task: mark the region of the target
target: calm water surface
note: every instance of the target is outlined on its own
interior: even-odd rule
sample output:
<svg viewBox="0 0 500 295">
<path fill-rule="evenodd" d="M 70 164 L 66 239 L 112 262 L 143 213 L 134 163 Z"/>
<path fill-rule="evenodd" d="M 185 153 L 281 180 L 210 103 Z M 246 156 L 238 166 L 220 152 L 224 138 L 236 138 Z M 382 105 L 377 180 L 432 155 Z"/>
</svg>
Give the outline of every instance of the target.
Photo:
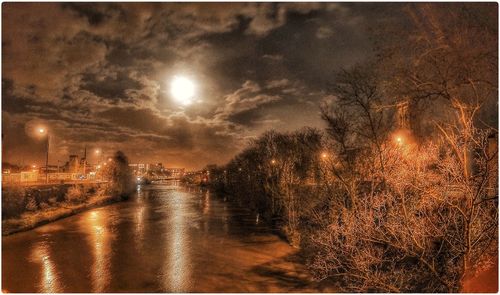
<svg viewBox="0 0 500 295">
<path fill-rule="evenodd" d="M 91 210 L 32 230 L 2 238 L 2 290 L 9 292 L 311 292 L 315 292 L 303 265 L 297 262 L 295 250 L 272 233 L 269 228 L 259 223 L 256 216 L 243 209 L 199 189 L 190 189 L 169 185 L 154 185 L 141 188 L 131 200 Z"/>
</svg>

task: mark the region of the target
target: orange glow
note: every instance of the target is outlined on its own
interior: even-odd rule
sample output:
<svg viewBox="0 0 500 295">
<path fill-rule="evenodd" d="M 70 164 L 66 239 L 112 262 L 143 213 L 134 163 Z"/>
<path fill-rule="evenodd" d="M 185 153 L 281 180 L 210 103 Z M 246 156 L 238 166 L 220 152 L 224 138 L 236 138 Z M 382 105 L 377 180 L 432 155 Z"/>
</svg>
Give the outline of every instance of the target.
<svg viewBox="0 0 500 295">
<path fill-rule="evenodd" d="M 415 143 L 411 131 L 406 129 L 399 129 L 392 134 L 392 140 L 396 146 L 403 147 L 409 147 L 413 145 Z"/>
<path fill-rule="evenodd" d="M 53 293 L 62 292 L 62 287 L 59 281 L 59 277 L 58 272 L 52 258 L 50 251 L 50 244 L 44 241 L 35 244 L 31 250 L 31 255 L 30 260 L 35 263 L 40 267 L 40 273 L 39 292 L 46 293 Z"/>
<path fill-rule="evenodd" d="M 110 271 L 109 255 L 111 247 L 111 237 L 109 229 L 109 220 L 102 211 L 94 210 L 89 213 L 89 218 L 82 221 L 86 224 L 87 234 L 91 247 L 91 255 L 93 259 L 92 271 L 90 277 L 92 288 L 92 292 L 100 293 L 106 291 L 109 283 Z"/>
</svg>

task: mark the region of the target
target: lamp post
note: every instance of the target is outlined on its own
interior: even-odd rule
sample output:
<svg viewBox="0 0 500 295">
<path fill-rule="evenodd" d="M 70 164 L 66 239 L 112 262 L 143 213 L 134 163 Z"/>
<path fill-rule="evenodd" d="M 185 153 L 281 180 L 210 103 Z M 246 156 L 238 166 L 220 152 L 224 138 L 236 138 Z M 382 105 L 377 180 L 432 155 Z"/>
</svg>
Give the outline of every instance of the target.
<svg viewBox="0 0 500 295">
<path fill-rule="evenodd" d="M 49 148 L 50 136 L 47 130 L 43 128 L 39 128 L 39 130 L 38 130 L 41 135 L 45 135 L 45 133 L 47 137 L 46 154 L 46 162 L 45 169 L 46 179 L 46 183 L 48 183 L 48 170 L 49 152 Z"/>
<path fill-rule="evenodd" d="M 102 171 L 101 171 L 102 165 L 102 156 L 103 154 L 101 149 L 100 148 L 96 148 L 98 149 L 95 149 L 95 152 L 97 164 L 96 163 L 96 179 L 101 178 L 102 180 Z M 100 172 L 101 173 L 97 173 L 98 172 Z"/>
<path fill-rule="evenodd" d="M 100 149 L 96 149 L 95 152 L 95 153 L 97 157 L 97 163 L 100 164 L 102 159 L 102 151 Z"/>
</svg>

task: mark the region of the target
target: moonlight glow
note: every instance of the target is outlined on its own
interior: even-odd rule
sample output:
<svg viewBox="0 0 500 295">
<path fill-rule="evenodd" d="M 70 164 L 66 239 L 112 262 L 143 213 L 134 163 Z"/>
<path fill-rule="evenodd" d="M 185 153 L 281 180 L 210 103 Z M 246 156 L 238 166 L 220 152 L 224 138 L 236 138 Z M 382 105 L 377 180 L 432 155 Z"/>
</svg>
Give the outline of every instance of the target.
<svg viewBox="0 0 500 295">
<path fill-rule="evenodd" d="M 195 88 L 194 83 L 190 80 L 184 77 L 175 76 L 171 83 L 171 93 L 175 101 L 183 105 L 188 105 L 192 103 L 194 96 L 195 92 Z"/>
</svg>

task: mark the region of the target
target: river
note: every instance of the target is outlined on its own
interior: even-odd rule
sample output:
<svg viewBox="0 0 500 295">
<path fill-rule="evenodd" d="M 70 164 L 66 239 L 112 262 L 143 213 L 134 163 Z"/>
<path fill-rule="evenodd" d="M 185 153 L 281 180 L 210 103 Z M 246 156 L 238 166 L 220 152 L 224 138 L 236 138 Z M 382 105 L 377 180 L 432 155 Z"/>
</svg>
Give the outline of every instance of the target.
<svg viewBox="0 0 500 295">
<path fill-rule="evenodd" d="M 252 213 L 198 188 L 184 188 L 174 184 L 143 186 L 130 200 L 94 209 L 24 232 L 2 238 L 2 291 L 9 292 L 235 292 L 315 292 L 305 269 L 297 257 L 296 250 L 280 239 Z"/>
</svg>

